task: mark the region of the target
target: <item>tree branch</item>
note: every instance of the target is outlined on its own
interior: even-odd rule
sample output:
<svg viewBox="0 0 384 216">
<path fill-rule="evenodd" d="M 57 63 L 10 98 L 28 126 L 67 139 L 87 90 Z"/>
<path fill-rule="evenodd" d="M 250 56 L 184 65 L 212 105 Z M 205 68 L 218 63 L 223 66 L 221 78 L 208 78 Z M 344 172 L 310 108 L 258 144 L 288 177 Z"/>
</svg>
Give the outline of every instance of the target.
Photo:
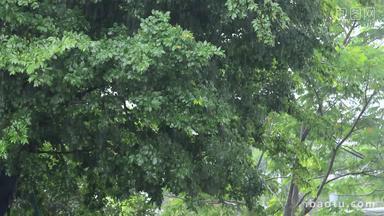
<svg viewBox="0 0 384 216">
<path fill-rule="evenodd" d="M 88 152 L 91 150 L 89 149 L 80 149 L 76 150 L 62 151 L 30 151 L 31 153 L 44 154 L 71 154 L 83 152 Z"/>
<path fill-rule="evenodd" d="M 342 151 L 343 150 L 352 155 L 358 158 L 363 159 L 364 159 L 364 155 L 360 153 L 355 151 L 356 150 L 350 149 L 348 149 L 344 147 L 342 147 Z"/>
<path fill-rule="evenodd" d="M 346 46 L 349 44 L 351 37 L 351 35 L 353 31 L 358 25 L 356 21 L 353 22 L 351 27 L 347 33 L 347 34 L 343 42 L 343 45 Z"/>
<path fill-rule="evenodd" d="M 374 92 L 369 98 L 364 105 L 349 131 L 340 142 L 338 142 L 334 148 L 332 150 L 331 155 L 331 159 L 330 159 L 326 174 L 323 178 L 323 179 L 320 185 L 319 185 L 317 193 L 313 201 L 316 202 L 322 192 L 325 185 L 327 184 L 328 178 L 333 168 L 337 153 L 340 148 L 349 137 L 351 136 L 357 125 L 360 121 L 363 115 L 366 111 L 370 103 L 376 94 L 378 92 Z M 309 206 L 304 209 L 304 215 L 310 212 L 313 208 L 314 207 Z"/>
<path fill-rule="evenodd" d="M 257 168 L 257 171 L 259 169 L 264 155 L 265 151 L 263 151 L 259 158 L 256 168 Z"/>
<path fill-rule="evenodd" d="M 352 172 L 339 175 L 334 178 L 327 180 L 325 184 L 327 184 L 334 181 L 347 176 L 365 175 L 369 175 L 371 172 L 375 172 L 373 171 L 362 171 L 358 172 Z"/>
<path fill-rule="evenodd" d="M 368 99 L 365 103 L 357 118 L 355 120 L 352 126 L 349 131 L 343 139 L 337 144 L 336 149 L 339 149 L 347 139 L 351 136 L 355 129 L 357 125 L 361 119 L 363 115 L 366 111 L 370 103 L 374 97 L 377 93 L 378 92 L 374 92 Z"/>
<path fill-rule="evenodd" d="M 299 201 L 296 206 L 296 207 L 300 206 L 300 205 L 304 200 L 311 192 L 310 191 L 306 193 L 305 193 Z"/>
</svg>

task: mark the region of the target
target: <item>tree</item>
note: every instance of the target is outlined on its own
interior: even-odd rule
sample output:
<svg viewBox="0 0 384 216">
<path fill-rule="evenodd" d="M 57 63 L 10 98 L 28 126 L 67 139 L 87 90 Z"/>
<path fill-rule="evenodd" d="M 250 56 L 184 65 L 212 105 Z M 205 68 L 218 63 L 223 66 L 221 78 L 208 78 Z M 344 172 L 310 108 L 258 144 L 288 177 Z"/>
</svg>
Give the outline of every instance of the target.
<svg viewBox="0 0 384 216">
<path fill-rule="evenodd" d="M 318 38 L 324 30 L 323 5 L 318 1 L 262 1 L 214 0 L 201 2 L 191 1 L 99 1 L 67 1 L 8 0 L 0 2 L 0 71 L 1 83 L 0 132 L 1 180 L 17 186 L 6 192 L 1 190 L 1 200 L 14 200 L 14 209 L 22 214 L 98 214 L 109 198 L 123 200 L 138 192 L 147 192 L 153 202 L 161 203 L 163 190 L 178 194 L 184 193 L 191 200 L 201 193 L 207 193 L 222 200 L 229 199 L 243 200 L 250 209 L 258 209 L 257 199 L 263 188 L 252 152 L 254 148 L 261 148 L 264 120 L 271 111 L 286 111 L 290 107 L 288 101 L 293 98 L 294 75 L 286 69 L 300 70 L 312 55 L 314 49 L 323 46 Z"/>
<path fill-rule="evenodd" d="M 295 100 L 291 107 L 295 110 L 291 113 L 273 113 L 269 116 L 264 137 L 266 144 L 266 150 L 274 165 L 272 175 L 276 175 L 276 170 L 281 176 L 289 175 L 290 181 L 290 188 L 287 196 L 284 215 L 293 215 L 298 211 L 304 215 L 314 209 L 309 203 L 316 203 L 324 193 L 328 185 L 332 183 L 336 184 L 334 188 L 340 187 L 335 182 L 349 176 L 359 176 L 353 181 L 374 182 L 373 178 L 382 177 L 382 170 L 378 159 L 382 153 L 380 142 L 373 143 L 382 127 L 382 106 L 380 106 L 383 96 L 383 49 L 377 43 L 383 35 L 375 34 L 382 31 L 381 21 L 382 5 L 376 2 L 362 1 L 339 1 L 332 6 L 334 12 L 348 11 L 348 14 L 334 13 L 331 28 L 335 49 L 321 49 L 316 51 L 304 70 L 295 72 L 296 80 Z M 365 13 L 360 17 L 354 17 L 352 11 L 357 9 Z M 359 191 L 360 186 L 349 187 L 348 191 Z M 369 14 L 368 10 L 376 9 L 376 14 Z M 375 183 L 373 188 L 379 186 Z"/>
</svg>

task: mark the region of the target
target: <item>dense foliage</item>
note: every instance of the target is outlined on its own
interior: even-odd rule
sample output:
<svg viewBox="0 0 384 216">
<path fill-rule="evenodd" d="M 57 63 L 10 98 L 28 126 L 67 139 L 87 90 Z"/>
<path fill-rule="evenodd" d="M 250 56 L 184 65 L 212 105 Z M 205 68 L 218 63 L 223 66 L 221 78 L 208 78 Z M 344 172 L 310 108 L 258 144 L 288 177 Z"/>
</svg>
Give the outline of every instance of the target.
<svg viewBox="0 0 384 216">
<path fill-rule="evenodd" d="M 15 215 L 175 215 L 232 215 L 241 212 L 262 215 L 305 213 L 313 209 L 296 208 L 310 198 L 317 201 L 332 173 L 338 176 L 361 172 L 375 178 L 380 175 L 382 144 L 382 116 L 383 50 L 376 42 L 383 38 L 382 6 L 373 1 L 267 0 L 209 0 L 205 1 L 149 0 L 0 0 L 0 216 L 7 210 Z M 364 8 L 377 7 L 376 17 L 349 19 L 336 9 L 354 7 Z M 335 190 L 342 191 L 345 186 L 334 184 Z M 355 155 L 364 154 L 364 159 L 356 161 Z M 286 176 L 287 181 L 274 181 Z M 359 35 L 351 33 L 358 28 Z M 170 193 L 173 199 L 165 198 Z"/>
</svg>

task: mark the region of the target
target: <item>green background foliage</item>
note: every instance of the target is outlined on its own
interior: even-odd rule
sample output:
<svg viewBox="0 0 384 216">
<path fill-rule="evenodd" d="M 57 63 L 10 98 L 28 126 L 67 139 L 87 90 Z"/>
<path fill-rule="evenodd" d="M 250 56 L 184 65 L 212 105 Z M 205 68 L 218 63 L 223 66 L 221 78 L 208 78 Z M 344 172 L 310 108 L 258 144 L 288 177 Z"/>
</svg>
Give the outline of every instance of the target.
<svg viewBox="0 0 384 216">
<path fill-rule="evenodd" d="M 243 0 L 209 0 L 205 1 L 149 0 L 80 0 L 47 1 L 43 0 L 2 0 L 0 7 L 0 178 L 15 185 L 0 195 L 11 200 L 11 215 L 212 215 L 283 215 L 289 184 L 296 187 L 300 196 L 307 194 L 309 198 L 325 198 L 331 191 L 341 193 L 351 187 L 349 178 L 332 182 L 322 191 L 320 176 L 325 175 L 334 152 L 337 156 L 330 172 L 336 176 L 352 173 L 370 173 L 354 180 L 373 183 L 363 189 L 362 185 L 353 187 L 356 192 L 365 192 L 380 187 L 382 141 L 383 51 L 379 43 L 383 36 L 383 5 L 373 1 Z M 376 7 L 376 16 L 350 19 L 338 9 L 365 8 Z M 356 119 L 362 107 L 364 112 Z M 365 156 L 356 160 L 356 154 Z"/>
</svg>

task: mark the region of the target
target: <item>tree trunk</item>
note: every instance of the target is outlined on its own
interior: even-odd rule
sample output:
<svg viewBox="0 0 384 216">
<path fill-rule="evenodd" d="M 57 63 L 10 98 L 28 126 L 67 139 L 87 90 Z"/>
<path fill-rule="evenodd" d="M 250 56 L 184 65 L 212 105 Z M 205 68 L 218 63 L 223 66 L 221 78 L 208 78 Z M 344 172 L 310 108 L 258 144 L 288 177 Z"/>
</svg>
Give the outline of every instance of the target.
<svg viewBox="0 0 384 216">
<path fill-rule="evenodd" d="M 17 178 L 13 176 L 7 176 L 3 170 L 1 170 L 0 173 L 0 216 L 4 216 L 7 212 L 9 209 L 10 205 L 12 201 L 16 186 L 16 180 Z"/>
<path fill-rule="evenodd" d="M 295 177 L 293 174 L 290 187 L 289 192 L 284 210 L 284 216 L 294 216 L 297 205 L 299 202 L 299 189 L 295 183 L 294 182 Z M 306 139 L 309 133 L 310 129 L 306 127 L 304 123 L 301 124 L 300 135 L 300 142 L 303 143 Z M 297 158 L 295 159 L 294 168 L 299 163 L 298 159 Z M 319 110 L 321 110 L 321 106 L 319 106 Z"/>
<path fill-rule="evenodd" d="M 295 214 L 296 205 L 297 205 L 299 198 L 298 194 L 299 194 L 298 188 L 296 184 L 295 184 L 292 179 L 291 183 L 288 196 L 284 210 L 284 216 L 294 216 Z"/>
</svg>

